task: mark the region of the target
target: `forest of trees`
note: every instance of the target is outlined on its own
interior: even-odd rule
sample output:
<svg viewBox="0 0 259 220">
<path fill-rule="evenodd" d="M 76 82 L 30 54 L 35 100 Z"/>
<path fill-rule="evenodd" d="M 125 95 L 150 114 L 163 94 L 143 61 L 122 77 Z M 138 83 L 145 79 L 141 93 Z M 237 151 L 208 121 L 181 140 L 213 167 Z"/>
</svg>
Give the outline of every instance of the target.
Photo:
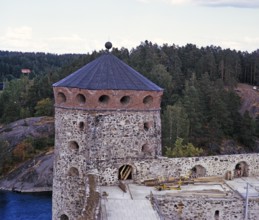
<svg viewBox="0 0 259 220">
<path fill-rule="evenodd" d="M 162 139 L 164 150 L 169 150 L 174 148 L 176 142 L 180 139 L 182 144 L 188 146 L 192 145 L 202 148 L 203 154 L 211 155 L 220 153 L 220 144 L 225 140 L 233 140 L 244 146 L 247 152 L 259 151 L 255 141 L 259 138 L 259 117 L 253 119 L 247 112 L 243 115 L 239 114 L 240 104 L 240 98 L 236 93 L 234 89 L 238 82 L 253 85 L 259 85 L 259 50 L 249 53 L 212 46 L 199 48 L 192 44 L 184 46 L 169 45 L 165 44 L 161 46 L 147 41 L 130 50 L 123 48 L 113 48 L 112 53 L 119 58 L 164 89 L 164 94 L 162 102 Z M 102 51 L 85 54 L 73 54 L 59 55 L 39 53 L 31 53 L 9 52 L 0 51 L 0 81 L 5 82 L 5 88 L 0 94 L 0 123 L 7 123 L 22 118 L 43 115 L 53 115 L 53 97 L 52 84 L 62 78 L 73 72 L 102 54 Z M 22 68 L 32 69 L 32 73 L 25 77 L 21 72 Z"/>
</svg>

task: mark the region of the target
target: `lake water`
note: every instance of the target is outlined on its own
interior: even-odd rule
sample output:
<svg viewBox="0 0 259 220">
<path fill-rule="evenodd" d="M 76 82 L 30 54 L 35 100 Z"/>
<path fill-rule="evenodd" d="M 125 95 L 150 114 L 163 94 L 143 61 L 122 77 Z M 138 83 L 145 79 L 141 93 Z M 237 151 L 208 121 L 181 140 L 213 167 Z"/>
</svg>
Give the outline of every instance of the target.
<svg viewBox="0 0 259 220">
<path fill-rule="evenodd" d="M 0 191 L 0 220 L 51 220 L 51 205 L 52 207 L 51 198 L 51 194 L 49 193 L 25 194 L 16 193 L 12 192 Z"/>
</svg>

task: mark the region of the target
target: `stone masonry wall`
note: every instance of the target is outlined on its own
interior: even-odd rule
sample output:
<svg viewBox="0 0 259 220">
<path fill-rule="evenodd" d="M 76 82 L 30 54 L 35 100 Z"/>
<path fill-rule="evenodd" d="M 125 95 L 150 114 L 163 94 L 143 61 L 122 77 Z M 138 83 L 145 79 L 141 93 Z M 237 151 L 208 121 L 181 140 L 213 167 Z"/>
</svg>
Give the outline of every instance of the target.
<svg viewBox="0 0 259 220">
<path fill-rule="evenodd" d="M 259 154 L 241 154 L 237 155 L 224 155 L 203 157 L 181 158 L 172 158 L 160 157 L 155 159 L 145 158 L 133 158 L 115 159 L 107 161 L 98 161 L 98 168 L 100 175 L 100 184 L 107 185 L 112 185 L 118 183 L 118 172 L 119 168 L 123 165 L 131 165 L 133 168 L 132 179 L 136 182 L 140 183 L 145 180 L 165 176 L 173 176 L 177 177 L 182 176 L 187 176 L 190 172 L 192 168 L 198 165 L 204 167 L 206 172 L 204 176 L 222 176 L 224 177 L 227 171 L 231 171 L 233 175 L 236 165 L 241 162 L 245 162 L 248 167 L 248 176 L 259 176 Z"/>
<path fill-rule="evenodd" d="M 55 155 L 54 166 L 53 195 L 53 219 L 58 219 L 62 218 L 77 219 L 85 206 L 85 199 L 89 197 L 88 184 L 88 174 L 94 168 L 98 168 L 98 161 L 109 161 L 113 158 L 154 158 L 161 153 L 161 132 L 160 111 L 90 111 L 60 108 L 56 107 L 55 112 Z M 111 182 L 116 182 L 115 177 L 112 177 Z"/>
<path fill-rule="evenodd" d="M 250 199 L 248 205 L 248 219 L 251 220 L 258 220 L 259 216 L 259 200 L 258 198 L 256 199 Z"/>
<path fill-rule="evenodd" d="M 216 220 L 244 220 L 244 205 L 243 201 L 238 198 L 232 197 L 234 198 L 218 198 L 198 197 L 188 198 L 169 196 L 157 196 L 155 201 L 160 211 L 165 220 L 170 220 L 174 219 L 175 220 L 185 219 L 185 220 L 189 219 L 196 220 L 209 220 L 207 219 Z"/>
<path fill-rule="evenodd" d="M 56 108 L 56 149 L 59 154 L 58 157 L 61 157 L 65 155 L 63 162 L 67 160 L 71 166 L 74 162 L 81 167 L 84 167 L 85 159 L 95 161 L 96 159 L 103 160 L 114 158 L 137 157 L 153 157 L 157 155 L 161 155 L 161 132 L 160 111 L 151 111 L 147 112 L 137 111 L 132 112 L 128 111 L 123 111 L 121 112 L 111 111 L 102 112 L 96 111 L 71 110 Z M 59 173 L 66 172 L 63 166 L 62 169 L 57 171 Z"/>
</svg>

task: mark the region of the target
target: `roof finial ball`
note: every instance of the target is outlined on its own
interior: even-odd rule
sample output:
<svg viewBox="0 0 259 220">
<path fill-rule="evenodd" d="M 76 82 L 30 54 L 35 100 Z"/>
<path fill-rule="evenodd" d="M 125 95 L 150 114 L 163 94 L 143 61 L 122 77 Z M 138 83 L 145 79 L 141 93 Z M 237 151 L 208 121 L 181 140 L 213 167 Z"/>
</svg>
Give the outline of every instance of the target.
<svg viewBox="0 0 259 220">
<path fill-rule="evenodd" d="M 108 50 L 112 48 L 112 43 L 108 41 L 108 42 L 105 43 L 105 48 L 106 46 L 107 51 L 110 51 Z"/>
</svg>

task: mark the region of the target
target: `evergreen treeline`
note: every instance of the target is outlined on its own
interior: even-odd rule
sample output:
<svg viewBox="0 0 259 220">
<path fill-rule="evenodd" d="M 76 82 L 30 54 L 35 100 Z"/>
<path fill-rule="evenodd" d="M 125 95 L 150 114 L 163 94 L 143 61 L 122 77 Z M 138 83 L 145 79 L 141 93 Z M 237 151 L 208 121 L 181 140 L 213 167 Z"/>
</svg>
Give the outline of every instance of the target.
<svg viewBox="0 0 259 220">
<path fill-rule="evenodd" d="M 164 94 L 162 102 L 162 119 L 163 145 L 168 150 L 173 149 L 175 143 L 180 137 L 184 146 L 190 143 L 204 149 L 204 154 L 215 154 L 220 153 L 220 144 L 223 140 L 232 139 L 245 146 L 247 151 L 256 151 L 256 140 L 259 136 L 259 118 L 252 118 L 247 112 L 243 115 L 239 114 L 240 104 L 240 99 L 234 90 L 238 82 L 254 85 L 259 84 L 259 50 L 252 53 L 238 51 L 212 46 L 198 48 L 191 43 L 181 47 L 174 45 L 166 45 L 160 46 L 146 41 L 130 51 L 125 48 L 113 48 L 112 53 L 164 89 Z M 38 115 L 53 115 L 53 94 L 51 85 L 55 82 L 76 70 L 100 55 L 103 51 L 95 52 L 84 55 L 61 55 L 24 53 L 0 52 L 0 72 L 8 81 L 4 90 L 0 96 L 0 120 L 5 123 L 21 118 Z M 29 68 L 33 70 L 33 75 L 29 77 L 20 77 L 20 68 Z M 8 73 L 3 70 L 8 66 Z M 27 61 L 26 65 L 21 60 Z M 14 77 L 19 78 L 10 81 Z M 39 55 L 39 59 L 34 58 Z"/>
<path fill-rule="evenodd" d="M 42 75 L 48 73 L 56 71 L 65 65 L 69 64 L 73 60 L 79 57 L 81 55 L 70 54 L 58 55 L 46 53 L 26 53 L 18 52 L 0 51 L 0 83 L 7 80 L 9 81 L 16 78 L 20 78 L 22 76 L 21 69 L 29 69 L 33 72 L 30 73 L 30 79 L 38 75 Z"/>
</svg>

